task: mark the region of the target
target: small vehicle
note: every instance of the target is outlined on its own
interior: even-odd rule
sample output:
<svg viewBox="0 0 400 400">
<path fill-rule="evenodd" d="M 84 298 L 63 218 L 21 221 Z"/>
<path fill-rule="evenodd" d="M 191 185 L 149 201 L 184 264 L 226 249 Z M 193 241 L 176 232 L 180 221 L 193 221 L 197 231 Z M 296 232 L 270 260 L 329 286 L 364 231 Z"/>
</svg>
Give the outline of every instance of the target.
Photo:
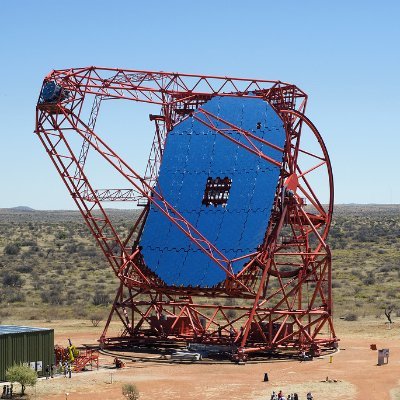
<svg viewBox="0 0 400 400">
<path fill-rule="evenodd" d="M 194 361 L 198 361 L 202 359 L 202 357 L 200 353 L 198 353 L 187 351 L 181 350 L 175 352 L 171 355 L 171 359 L 182 360 Z"/>
</svg>

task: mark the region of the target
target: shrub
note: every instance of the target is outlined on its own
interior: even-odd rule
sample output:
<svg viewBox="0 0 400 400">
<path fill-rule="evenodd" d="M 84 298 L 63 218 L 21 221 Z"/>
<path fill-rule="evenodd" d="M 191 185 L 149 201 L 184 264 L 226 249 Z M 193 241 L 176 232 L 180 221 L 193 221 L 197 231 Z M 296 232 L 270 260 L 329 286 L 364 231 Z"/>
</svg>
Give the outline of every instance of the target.
<svg viewBox="0 0 400 400">
<path fill-rule="evenodd" d="M 44 303 L 48 303 L 52 305 L 59 305 L 63 304 L 64 300 L 64 299 L 61 292 L 55 289 L 51 289 L 49 290 L 43 290 L 40 294 L 41 298 Z"/>
<path fill-rule="evenodd" d="M 17 287 L 22 287 L 24 283 L 24 281 L 19 274 L 7 272 L 3 277 L 3 284 L 4 286 Z"/>
<path fill-rule="evenodd" d="M 81 275 L 81 279 L 84 280 L 88 279 L 88 275 L 87 272 L 82 272 Z"/>
<path fill-rule="evenodd" d="M 64 246 L 65 253 L 66 251 L 69 254 L 73 253 L 77 253 L 78 252 L 78 248 L 77 244 L 73 243 L 70 243 Z"/>
<path fill-rule="evenodd" d="M 391 289 L 387 289 L 386 294 L 385 292 L 386 298 L 391 299 L 396 298 L 398 293 L 398 289 L 396 288 L 389 288 Z M 393 306 L 392 304 L 392 308 L 396 308 Z"/>
<path fill-rule="evenodd" d="M 373 275 L 370 275 L 368 276 L 363 279 L 363 283 L 366 285 L 371 285 L 375 284 L 375 279 Z"/>
<path fill-rule="evenodd" d="M 137 388 L 134 384 L 124 384 L 122 387 L 122 394 L 129 400 L 135 400 L 139 399 L 139 392 Z"/>
<path fill-rule="evenodd" d="M 79 254 L 82 256 L 84 256 L 92 258 L 96 257 L 98 254 L 96 250 L 87 250 L 81 249 L 83 250 L 79 250 Z M 94 267 L 93 270 L 95 269 Z"/>
<path fill-rule="evenodd" d="M 356 295 L 361 292 L 362 288 L 362 286 L 360 285 L 358 285 L 353 288 L 354 290 L 354 292 Z"/>
<path fill-rule="evenodd" d="M 11 316 L 11 312 L 7 310 L 1 310 L 0 313 L 0 318 L 6 318 Z"/>
<path fill-rule="evenodd" d="M 35 386 L 37 379 L 37 373 L 28 366 L 20 364 L 19 365 L 15 364 L 6 370 L 6 379 L 12 383 L 17 382 L 21 384 L 21 394 L 24 395 L 26 386 Z"/>
<path fill-rule="evenodd" d="M 97 306 L 98 305 L 107 305 L 110 303 L 110 299 L 109 295 L 103 292 L 97 292 L 99 293 L 95 293 L 95 294 L 92 301 L 93 305 Z"/>
<path fill-rule="evenodd" d="M 30 254 L 39 252 L 40 248 L 39 250 L 39 246 L 35 245 L 34 246 L 30 246 L 29 251 L 28 249 L 27 254 Z"/>
<path fill-rule="evenodd" d="M 95 314 L 93 315 L 92 315 L 90 320 L 91 320 L 92 325 L 95 327 L 97 327 L 102 320 L 103 320 L 103 316 L 99 314 Z"/>
<path fill-rule="evenodd" d="M 24 247 L 32 246 L 36 246 L 37 245 L 36 241 L 32 240 L 24 239 L 19 242 L 19 246 Z"/>
<path fill-rule="evenodd" d="M 354 313 L 349 313 L 345 315 L 344 318 L 345 321 L 357 321 L 358 319 L 358 315 Z"/>
<path fill-rule="evenodd" d="M 4 254 L 9 255 L 18 255 L 20 251 L 20 249 L 19 245 L 12 243 L 8 244 L 7 244 L 4 249 Z"/>
<path fill-rule="evenodd" d="M 85 306 L 77 304 L 76 304 L 73 309 L 73 314 L 75 318 L 87 318 L 88 316 L 88 312 L 85 307 Z"/>
<path fill-rule="evenodd" d="M 55 235 L 56 239 L 63 240 L 67 238 L 67 234 L 65 232 L 61 231 L 59 232 Z"/>
<path fill-rule="evenodd" d="M 9 292 L 8 292 L 6 296 L 6 301 L 10 303 L 24 302 L 26 301 L 26 297 L 25 293 L 24 293 L 19 290 L 14 290 Z"/>
<path fill-rule="evenodd" d="M 17 267 L 16 266 L 16 271 L 20 272 L 21 273 L 31 273 L 33 271 L 33 267 L 30 265 L 21 265 Z"/>
<path fill-rule="evenodd" d="M 357 269 L 352 269 L 350 272 L 353 276 L 358 277 L 360 279 L 362 279 L 363 275 L 362 276 L 362 272 Z"/>
</svg>

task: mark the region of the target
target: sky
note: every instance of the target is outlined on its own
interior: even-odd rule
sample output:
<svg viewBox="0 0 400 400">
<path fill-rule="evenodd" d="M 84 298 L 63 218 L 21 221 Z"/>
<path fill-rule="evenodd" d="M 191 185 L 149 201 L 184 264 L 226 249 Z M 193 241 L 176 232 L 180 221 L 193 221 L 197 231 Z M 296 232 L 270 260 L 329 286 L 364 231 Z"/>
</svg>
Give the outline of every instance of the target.
<svg viewBox="0 0 400 400">
<path fill-rule="evenodd" d="M 400 135 L 397 120 L 400 107 L 400 2 L 396 1 L 268 1 L 204 0 L 197 2 L 171 1 L 81 1 L 71 0 L 67 2 L 2 0 L 0 4 L 0 119 L 0 179 L 1 185 L 0 208 L 24 205 L 37 209 L 76 209 L 74 204 L 35 134 L 35 107 L 43 79 L 51 70 L 92 65 L 144 70 L 166 71 L 278 80 L 294 83 L 309 95 L 307 114 L 322 134 L 330 155 L 334 175 L 336 203 L 400 203 L 400 188 L 398 174 Z M 154 130 L 147 120 L 148 108 L 139 106 L 139 111 L 119 110 L 130 122 L 110 137 L 113 147 L 139 170 L 145 166 Z M 106 113 L 102 118 L 103 129 L 119 127 L 115 112 L 108 122 Z"/>
</svg>

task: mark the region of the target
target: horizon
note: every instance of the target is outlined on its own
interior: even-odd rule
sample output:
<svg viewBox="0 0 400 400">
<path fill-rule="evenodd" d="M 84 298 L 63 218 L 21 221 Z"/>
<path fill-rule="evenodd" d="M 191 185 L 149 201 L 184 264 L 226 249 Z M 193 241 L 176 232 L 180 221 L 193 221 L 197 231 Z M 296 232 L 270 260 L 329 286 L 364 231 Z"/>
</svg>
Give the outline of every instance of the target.
<svg viewBox="0 0 400 400">
<path fill-rule="evenodd" d="M 29 206 L 23 205 L 17 205 L 19 206 L 5 207 L 0 207 L 0 210 L 13 210 L 17 211 L 18 210 L 27 212 L 32 211 L 41 211 L 45 212 L 52 211 L 73 211 L 80 212 L 79 208 L 62 208 L 42 209 L 34 208 Z M 334 207 L 339 206 L 400 206 L 400 203 L 334 203 Z M 141 210 L 143 207 L 124 208 L 110 207 L 102 207 L 106 210 L 126 211 L 130 211 Z M 98 212 L 98 209 L 93 210 Z"/>
</svg>

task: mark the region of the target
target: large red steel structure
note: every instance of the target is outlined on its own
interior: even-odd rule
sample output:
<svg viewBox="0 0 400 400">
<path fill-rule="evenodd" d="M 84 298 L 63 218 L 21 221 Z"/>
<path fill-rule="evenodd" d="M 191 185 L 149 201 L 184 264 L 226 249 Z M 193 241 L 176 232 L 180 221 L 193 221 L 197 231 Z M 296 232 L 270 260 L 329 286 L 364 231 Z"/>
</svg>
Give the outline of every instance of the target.
<svg viewBox="0 0 400 400">
<path fill-rule="evenodd" d="M 100 340 L 104 343 L 143 343 L 184 341 L 212 345 L 225 345 L 232 350 L 235 359 L 245 359 L 249 353 L 285 349 L 303 350 L 318 353 L 321 349 L 334 347 L 337 341 L 332 321 L 331 254 L 326 241 L 331 221 L 333 205 L 333 182 L 329 156 L 319 132 L 305 114 L 307 95 L 293 84 L 276 81 L 91 67 L 51 71 L 44 80 L 36 111 L 36 132 L 120 283 L 110 315 Z M 251 254 L 246 254 L 246 262 L 240 270 L 234 270 L 231 264 L 245 258 L 230 259 L 164 196 L 157 183 L 166 140 L 174 127 L 187 118 L 199 121 L 216 134 L 235 144 L 243 152 L 248 152 L 279 168 L 279 177 L 274 192 L 272 209 L 262 242 Z M 225 278 L 213 286 L 169 285 L 146 265 L 139 241 L 151 207 L 176 227 L 193 246 L 213 262 L 214 267 L 223 271 Z M 104 100 L 121 100 L 154 104 L 159 112 L 149 117 L 155 123 L 155 133 L 145 174 L 141 176 L 110 147 L 95 131 L 97 117 Z M 285 139 L 283 149 L 256 136 L 252 131 L 243 129 L 206 110 L 202 106 L 215 97 L 222 98 L 262 99 L 278 115 L 284 128 Z M 126 187 L 101 189 L 94 187 L 87 173 L 88 152 L 95 152 L 126 181 Z M 109 201 L 129 201 L 143 207 L 138 219 L 133 221 L 129 233 L 118 232 L 103 204 Z M 117 337 L 106 336 L 110 321 L 115 315 L 123 324 L 123 333 Z M 260 149 L 260 141 L 264 147 L 281 150 L 283 159 L 274 159 Z M 320 198 L 321 186 L 324 186 L 324 202 Z M 78 137 L 80 141 L 79 149 L 75 144 Z"/>
</svg>

